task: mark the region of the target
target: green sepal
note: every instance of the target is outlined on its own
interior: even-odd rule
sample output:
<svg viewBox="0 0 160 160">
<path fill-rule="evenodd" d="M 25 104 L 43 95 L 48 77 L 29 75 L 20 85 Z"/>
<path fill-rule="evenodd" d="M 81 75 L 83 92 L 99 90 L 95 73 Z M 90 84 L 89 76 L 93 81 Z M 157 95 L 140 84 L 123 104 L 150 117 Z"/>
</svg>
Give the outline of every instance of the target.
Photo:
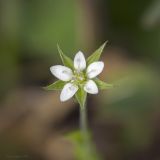
<svg viewBox="0 0 160 160">
<path fill-rule="evenodd" d="M 79 86 L 79 88 L 75 95 L 75 97 L 79 104 L 82 110 L 85 106 L 86 99 L 87 97 L 87 93 L 84 91 L 83 86 Z"/>
<path fill-rule="evenodd" d="M 45 87 L 43 87 L 43 89 L 48 90 L 59 90 L 63 89 L 63 88 L 65 84 L 65 82 L 60 80 L 57 81 Z"/>
<path fill-rule="evenodd" d="M 62 50 L 61 49 L 57 43 L 57 48 L 60 55 L 62 61 L 64 65 L 72 69 L 74 68 L 73 65 L 73 61 L 70 59 L 72 58 L 70 58 L 64 54 Z"/>
<path fill-rule="evenodd" d="M 96 84 L 97 84 L 98 88 L 102 90 L 112 88 L 115 86 L 113 84 L 109 84 L 105 82 L 100 80 L 97 78 L 95 79 L 94 80 Z"/>
<path fill-rule="evenodd" d="M 107 42 L 107 41 L 97 49 L 92 55 L 87 58 L 87 65 L 88 65 L 96 61 L 98 61 L 105 46 Z"/>
</svg>

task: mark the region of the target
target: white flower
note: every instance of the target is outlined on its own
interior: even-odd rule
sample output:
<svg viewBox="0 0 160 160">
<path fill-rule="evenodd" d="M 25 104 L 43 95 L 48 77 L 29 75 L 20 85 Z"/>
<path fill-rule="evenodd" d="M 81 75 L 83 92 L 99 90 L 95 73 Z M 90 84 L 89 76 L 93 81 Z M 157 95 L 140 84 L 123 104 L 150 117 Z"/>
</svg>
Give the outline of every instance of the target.
<svg viewBox="0 0 160 160">
<path fill-rule="evenodd" d="M 98 88 L 96 84 L 93 79 L 101 73 L 104 67 L 104 63 L 102 61 L 98 61 L 91 63 L 86 69 L 86 61 L 84 55 L 80 50 L 75 56 L 74 61 L 74 70 L 71 69 L 65 66 L 60 65 L 56 65 L 51 67 L 50 68 L 51 73 L 56 77 L 61 80 L 67 82 L 64 86 L 62 90 L 60 95 L 60 99 L 61 101 L 65 101 L 69 99 L 74 96 L 74 95 L 78 90 L 80 85 L 83 85 L 83 89 L 88 93 L 93 94 L 97 94 L 98 92 Z"/>
</svg>

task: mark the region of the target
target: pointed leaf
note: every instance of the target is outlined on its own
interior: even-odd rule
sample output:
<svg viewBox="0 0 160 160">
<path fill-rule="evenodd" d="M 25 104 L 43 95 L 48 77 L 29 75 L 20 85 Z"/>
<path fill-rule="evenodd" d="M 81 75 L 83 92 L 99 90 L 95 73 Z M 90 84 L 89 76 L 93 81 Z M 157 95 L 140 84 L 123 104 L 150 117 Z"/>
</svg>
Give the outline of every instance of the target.
<svg viewBox="0 0 160 160">
<path fill-rule="evenodd" d="M 73 61 L 67 56 L 63 53 L 58 44 L 57 43 L 57 48 L 60 55 L 62 61 L 64 65 L 68 67 L 73 69 Z"/>
<path fill-rule="evenodd" d="M 97 84 L 98 88 L 102 90 L 105 89 L 113 88 L 115 86 L 113 84 L 109 84 L 100 80 L 97 78 L 95 79 L 94 80 L 96 84 Z"/>
<path fill-rule="evenodd" d="M 81 108 L 84 108 L 87 96 L 87 94 L 84 90 L 82 86 L 80 86 L 79 89 L 75 95 L 75 96 L 77 100 L 80 105 Z"/>
<path fill-rule="evenodd" d="M 107 41 L 97 49 L 92 55 L 87 58 L 87 63 L 88 65 L 96 61 L 98 61 L 105 46 L 107 42 Z"/>
<path fill-rule="evenodd" d="M 65 84 L 65 82 L 60 80 L 59 80 L 55 82 L 54 83 L 49 85 L 50 86 L 42 87 L 46 90 L 59 90 L 63 89 L 63 88 Z"/>
</svg>

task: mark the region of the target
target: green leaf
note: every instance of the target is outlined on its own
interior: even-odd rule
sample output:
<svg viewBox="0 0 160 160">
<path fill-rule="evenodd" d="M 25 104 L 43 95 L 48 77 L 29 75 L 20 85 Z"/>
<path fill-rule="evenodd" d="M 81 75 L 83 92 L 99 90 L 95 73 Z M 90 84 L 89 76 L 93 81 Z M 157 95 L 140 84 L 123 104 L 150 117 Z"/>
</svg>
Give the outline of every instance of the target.
<svg viewBox="0 0 160 160">
<path fill-rule="evenodd" d="M 62 61 L 64 65 L 68 67 L 73 69 L 73 61 L 67 56 L 63 53 L 58 44 L 57 43 L 57 48 L 60 55 Z"/>
<path fill-rule="evenodd" d="M 59 90 L 63 89 L 63 88 L 65 84 L 66 83 L 60 80 L 59 80 L 55 82 L 54 83 L 49 85 L 50 86 L 44 87 L 42 87 L 46 90 Z"/>
<path fill-rule="evenodd" d="M 74 155 L 76 160 L 102 160 L 102 159 L 96 149 L 96 147 L 94 143 L 92 143 L 92 140 L 90 132 L 87 133 L 88 140 L 88 144 L 86 146 L 86 142 L 84 142 L 84 138 L 82 132 L 78 131 L 73 131 L 75 132 L 72 132 L 67 135 L 66 134 L 66 138 L 72 142 L 74 146 Z"/>
<path fill-rule="evenodd" d="M 94 80 L 96 84 L 97 84 L 98 88 L 103 90 L 104 89 L 114 88 L 113 87 L 115 86 L 113 84 L 109 84 L 100 80 L 97 78 L 95 79 Z"/>
<path fill-rule="evenodd" d="M 92 55 L 87 58 L 87 65 L 88 65 L 94 62 L 94 61 L 98 61 L 105 46 L 107 42 L 107 41 L 97 49 Z"/>
<path fill-rule="evenodd" d="M 81 85 L 75 95 L 76 98 L 78 102 L 79 103 L 81 108 L 83 109 L 84 108 L 87 96 L 87 94 L 84 90 L 82 86 Z"/>
</svg>

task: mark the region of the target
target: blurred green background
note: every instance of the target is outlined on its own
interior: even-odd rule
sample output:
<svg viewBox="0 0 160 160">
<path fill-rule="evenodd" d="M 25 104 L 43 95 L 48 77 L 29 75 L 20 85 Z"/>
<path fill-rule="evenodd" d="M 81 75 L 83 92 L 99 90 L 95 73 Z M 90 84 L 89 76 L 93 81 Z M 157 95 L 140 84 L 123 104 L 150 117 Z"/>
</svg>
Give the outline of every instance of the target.
<svg viewBox="0 0 160 160">
<path fill-rule="evenodd" d="M 79 128 L 79 110 L 78 105 L 71 100 L 65 103 L 59 102 L 59 92 L 46 92 L 40 88 L 49 84 L 55 81 L 49 70 L 50 66 L 61 63 L 56 46 L 58 42 L 65 54 L 73 58 L 76 52 L 80 50 L 84 52 L 86 57 L 99 47 L 104 41 L 109 40 L 101 59 L 105 62 L 105 68 L 100 78 L 110 83 L 120 86 L 106 91 L 102 91 L 98 96 L 89 96 L 88 101 L 88 115 L 89 127 L 92 134 L 93 144 L 96 148 L 95 152 L 104 160 L 160 160 L 160 152 L 160 78 L 160 1 L 158 0 L 120 0 L 122 1 L 114 0 L 65 0 L 1 0 L 0 3 L 0 104 L 0 160 L 12 159 L 47 160 L 80 160 L 80 153 L 85 152 L 81 146 L 75 152 L 75 144 L 70 140 L 66 138 L 66 134 L 73 133 L 73 139 L 76 137 L 73 132 Z"/>
</svg>

